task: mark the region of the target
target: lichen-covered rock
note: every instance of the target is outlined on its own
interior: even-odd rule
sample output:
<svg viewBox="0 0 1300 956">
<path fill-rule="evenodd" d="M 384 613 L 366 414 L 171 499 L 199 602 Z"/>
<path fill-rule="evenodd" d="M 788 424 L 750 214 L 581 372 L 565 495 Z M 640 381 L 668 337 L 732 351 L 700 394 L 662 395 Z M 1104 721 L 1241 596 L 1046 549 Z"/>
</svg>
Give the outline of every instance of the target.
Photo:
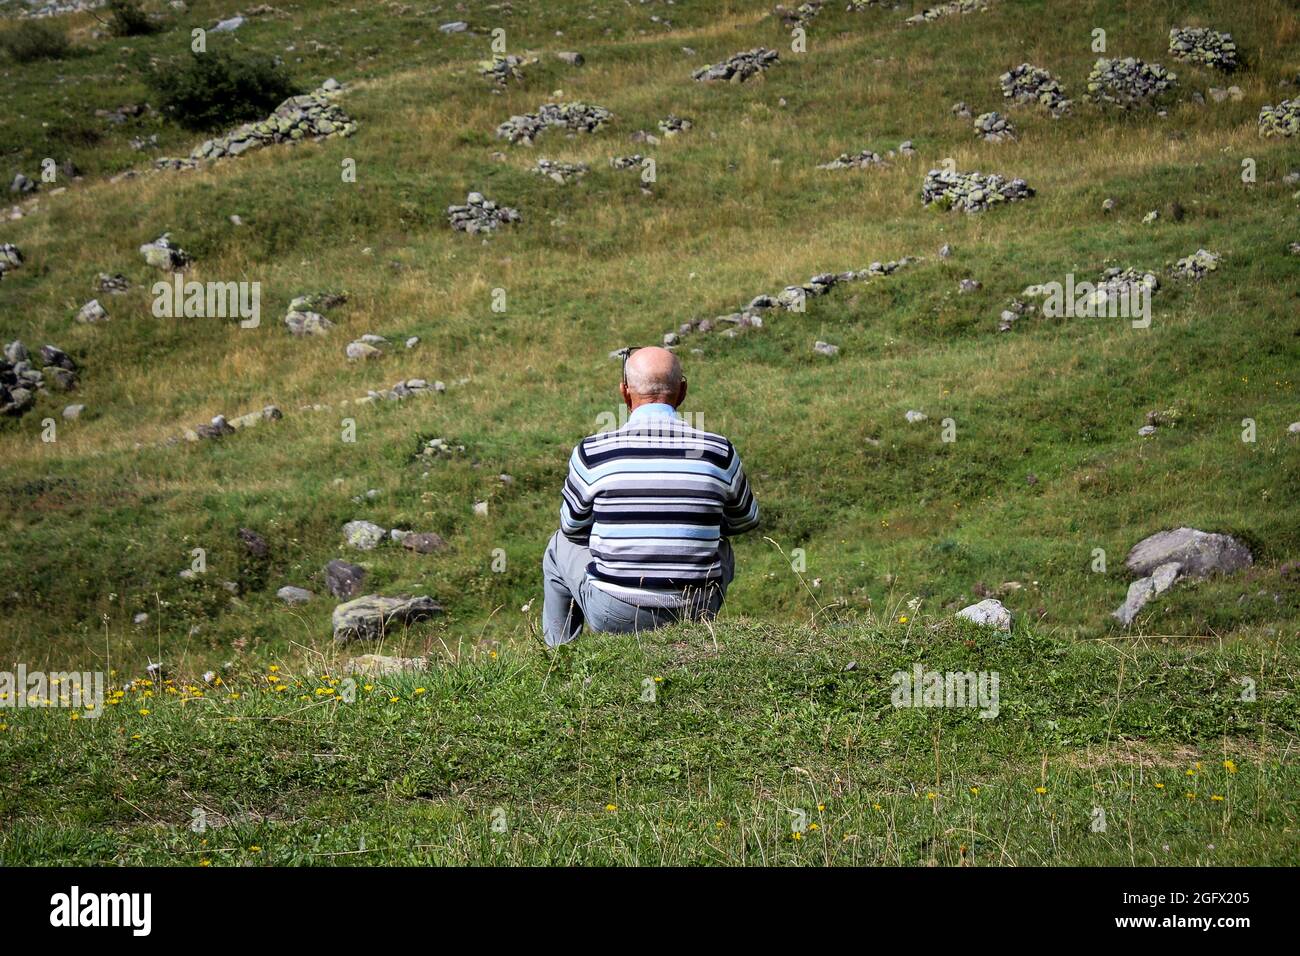
<svg viewBox="0 0 1300 956">
<path fill-rule="evenodd" d="M 1224 72 L 1232 72 L 1238 69 L 1237 48 L 1230 34 L 1207 28 L 1174 27 L 1169 32 L 1169 52 L 1175 59 L 1209 66 Z"/>
<path fill-rule="evenodd" d="M 710 64 L 693 71 L 692 78 L 701 82 L 721 82 L 742 83 L 760 74 L 779 62 L 779 55 L 777 51 L 762 47 L 758 47 L 751 50 L 738 53 L 717 64 Z"/>
<path fill-rule="evenodd" d="M 194 149 L 187 160 L 162 159 L 156 164 L 161 168 L 182 168 L 191 167 L 201 161 L 237 156 L 247 151 L 281 143 L 349 136 L 356 132 L 357 124 L 334 100 L 336 88 L 330 90 L 322 89 L 286 99 L 264 120 L 244 124 L 219 137 L 205 141 Z"/>
<path fill-rule="evenodd" d="M 560 184 L 567 184 L 586 175 L 589 168 L 586 163 L 567 163 L 543 158 L 538 160 L 531 171 L 536 174 L 544 176 Z"/>
<path fill-rule="evenodd" d="M 189 253 L 172 243 L 170 233 L 165 233 L 153 242 L 140 245 L 139 250 L 149 265 L 167 271 L 175 271 L 183 268 L 191 262 L 192 258 Z"/>
<path fill-rule="evenodd" d="M 1176 278 L 1191 280 L 1201 280 L 1208 272 L 1216 271 L 1222 256 L 1204 249 L 1200 249 L 1191 255 L 1178 259 L 1170 269 L 1171 274 Z"/>
<path fill-rule="evenodd" d="M 496 135 L 513 143 L 531 144 L 541 132 L 553 127 L 573 132 L 594 132 L 612 118 L 612 113 L 603 107 L 577 102 L 547 103 L 540 106 L 537 112 L 513 116 L 497 126 Z"/>
<path fill-rule="evenodd" d="M 1281 101 L 1278 105 L 1266 105 L 1261 109 L 1258 119 L 1259 135 L 1266 137 L 1280 136 L 1289 137 L 1300 133 L 1300 98 Z"/>
<path fill-rule="evenodd" d="M 974 121 L 974 132 L 977 137 L 989 142 L 996 142 L 1013 141 L 1017 138 L 1015 129 L 1009 120 L 996 111 L 992 111 L 979 115 Z"/>
<path fill-rule="evenodd" d="M 985 11 L 988 7 L 988 0 L 951 0 L 951 2 L 943 3 L 934 7 L 928 8 L 919 13 L 905 19 L 904 23 L 909 26 L 928 23 L 949 16 Z"/>
<path fill-rule="evenodd" d="M 372 550 L 380 544 L 385 536 L 387 530 L 372 522 L 361 520 L 356 520 L 346 523 L 343 527 L 344 540 L 349 546 L 358 550 Z"/>
<path fill-rule="evenodd" d="M 1177 76 L 1160 65 L 1131 57 L 1120 59 L 1099 58 L 1096 62 L 1087 80 L 1088 98 L 1099 105 L 1110 106 L 1125 110 L 1153 106 L 1165 95 L 1177 87 Z"/>
<path fill-rule="evenodd" d="M 924 205 L 934 204 L 946 210 L 957 209 L 970 213 L 982 211 L 1001 203 L 1021 201 L 1033 197 L 1036 192 L 1021 179 L 1007 180 L 997 174 L 986 175 L 979 172 L 962 173 L 954 171 L 932 169 L 928 172 L 922 187 L 921 196 Z"/>
<path fill-rule="evenodd" d="M 453 230 L 475 234 L 494 232 L 502 223 L 516 223 L 522 218 L 516 209 L 498 206 L 494 201 L 488 200 L 479 192 L 470 192 L 467 197 L 466 204 L 449 206 L 447 210 L 448 219 Z"/>
<path fill-rule="evenodd" d="M 999 81 L 1004 96 L 1016 104 L 1038 104 L 1049 110 L 1055 118 L 1069 113 L 1073 102 L 1066 97 L 1064 89 L 1059 82 L 1049 71 L 1027 63 L 1023 63 L 1000 76 Z"/>
<path fill-rule="evenodd" d="M 374 593 L 336 606 L 332 616 L 334 642 L 344 644 L 357 640 L 372 640 L 391 635 L 412 624 L 443 613 L 443 608 L 428 596 L 410 597 L 384 597 Z"/>
<path fill-rule="evenodd" d="M 1181 527 L 1151 535 L 1136 544 L 1126 557 L 1125 566 L 1132 574 L 1147 575 L 1169 562 L 1176 562 L 1180 567 L 1180 576 L 1206 577 L 1212 574 L 1230 574 L 1253 564 L 1253 556 L 1246 545 L 1230 535 L 1204 532 L 1190 527 Z"/>
</svg>

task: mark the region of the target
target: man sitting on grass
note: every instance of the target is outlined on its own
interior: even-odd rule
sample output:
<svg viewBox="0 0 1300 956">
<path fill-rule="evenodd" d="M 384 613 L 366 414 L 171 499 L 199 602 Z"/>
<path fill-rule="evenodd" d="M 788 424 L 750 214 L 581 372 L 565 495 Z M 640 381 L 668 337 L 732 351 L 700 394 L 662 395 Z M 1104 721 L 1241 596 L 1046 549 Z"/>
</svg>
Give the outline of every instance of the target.
<svg viewBox="0 0 1300 956">
<path fill-rule="evenodd" d="M 712 617 L 720 608 L 735 571 L 729 538 L 755 528 L 759 512 L 735 448 L 726 438 L 693 428 L 675 414 L 688 392 L 678 357 L 664 348 L 648 347 L 625 351 L 620 394 L 631 415 L 622 428 L 586 438 L 573 450 L 562 495 L 561 528 L 548 543 L 543 562 L 544 592 L 543 635 L 551 647 L 573 640 L 585 624 L 593 631 L 630 632 L 652 629 L 678 620 Z"/>
</svg>

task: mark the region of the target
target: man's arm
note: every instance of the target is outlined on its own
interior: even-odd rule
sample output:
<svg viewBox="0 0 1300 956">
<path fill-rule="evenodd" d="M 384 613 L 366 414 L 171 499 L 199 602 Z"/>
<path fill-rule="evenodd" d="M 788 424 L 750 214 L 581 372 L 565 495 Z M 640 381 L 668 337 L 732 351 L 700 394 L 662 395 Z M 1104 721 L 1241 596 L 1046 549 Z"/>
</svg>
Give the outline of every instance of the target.
<svg viewBox="0 0 1300 956">
<path fill-rule="evenodd" d="M 590 482 L 591 477 L 582 460 L 582 444 L 574 448 L 570 459 L 568 473 L 562 492 L 562 502 L 560 512 L 560 531 L 568 538 L 576 543 L 585 544 L 589 539 L 591 528 L 594 522 L 594 491 Z"/>
<path fill-rule="evenodd" d="M 759 520 L 759 511 L 757 502 L 753 495 L 738 454 L 733 446 L 731 450 L 734 469 L 732 480 L 727 490 L 727 495 L 724 505 L 721 535 L 728 537 L 740 535 L 757 527 Z"/>
</svg>

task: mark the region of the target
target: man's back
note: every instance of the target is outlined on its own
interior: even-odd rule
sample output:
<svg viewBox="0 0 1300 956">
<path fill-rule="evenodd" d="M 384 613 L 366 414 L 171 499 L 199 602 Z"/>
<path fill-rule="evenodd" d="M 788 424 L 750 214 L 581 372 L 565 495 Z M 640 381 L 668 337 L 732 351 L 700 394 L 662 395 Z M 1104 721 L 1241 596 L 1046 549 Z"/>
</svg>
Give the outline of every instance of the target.
<svg viewBox="0 0 1300 956">
<path fill-rule="evenodd" d="M 666 404 L 639 405 L 622 428 L 586 438 L 573 451 L 563 494 L 560 530 L 572 541 L 589 544 L 592 559 L 586 568 L 594 586 L 631 604 L 670 606 L 680 600 L 683 590 L 703 589 L 722 580 L 723 572 L 722 539 L 748 531 L 758 524 L 758 509 L 736 451 L 727 438 L 691 427 Z"/>
</svg>

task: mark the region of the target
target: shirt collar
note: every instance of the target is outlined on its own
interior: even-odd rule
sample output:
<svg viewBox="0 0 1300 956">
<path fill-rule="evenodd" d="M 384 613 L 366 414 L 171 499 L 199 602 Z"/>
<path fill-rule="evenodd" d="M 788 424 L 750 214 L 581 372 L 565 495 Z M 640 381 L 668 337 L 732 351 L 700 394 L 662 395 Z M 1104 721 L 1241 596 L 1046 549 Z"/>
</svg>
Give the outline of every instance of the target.
<svg viewBox="0 0 1300 956">
<path fill-rule="evenodd" d="M 659 418 L 666 417 L 675 419 L 678 417 L 674 407 L 665 403 L 648 403 L 639 406 L 631 412 L 628 418 L 629 424 L 647 418 Z"/>
</svg>

